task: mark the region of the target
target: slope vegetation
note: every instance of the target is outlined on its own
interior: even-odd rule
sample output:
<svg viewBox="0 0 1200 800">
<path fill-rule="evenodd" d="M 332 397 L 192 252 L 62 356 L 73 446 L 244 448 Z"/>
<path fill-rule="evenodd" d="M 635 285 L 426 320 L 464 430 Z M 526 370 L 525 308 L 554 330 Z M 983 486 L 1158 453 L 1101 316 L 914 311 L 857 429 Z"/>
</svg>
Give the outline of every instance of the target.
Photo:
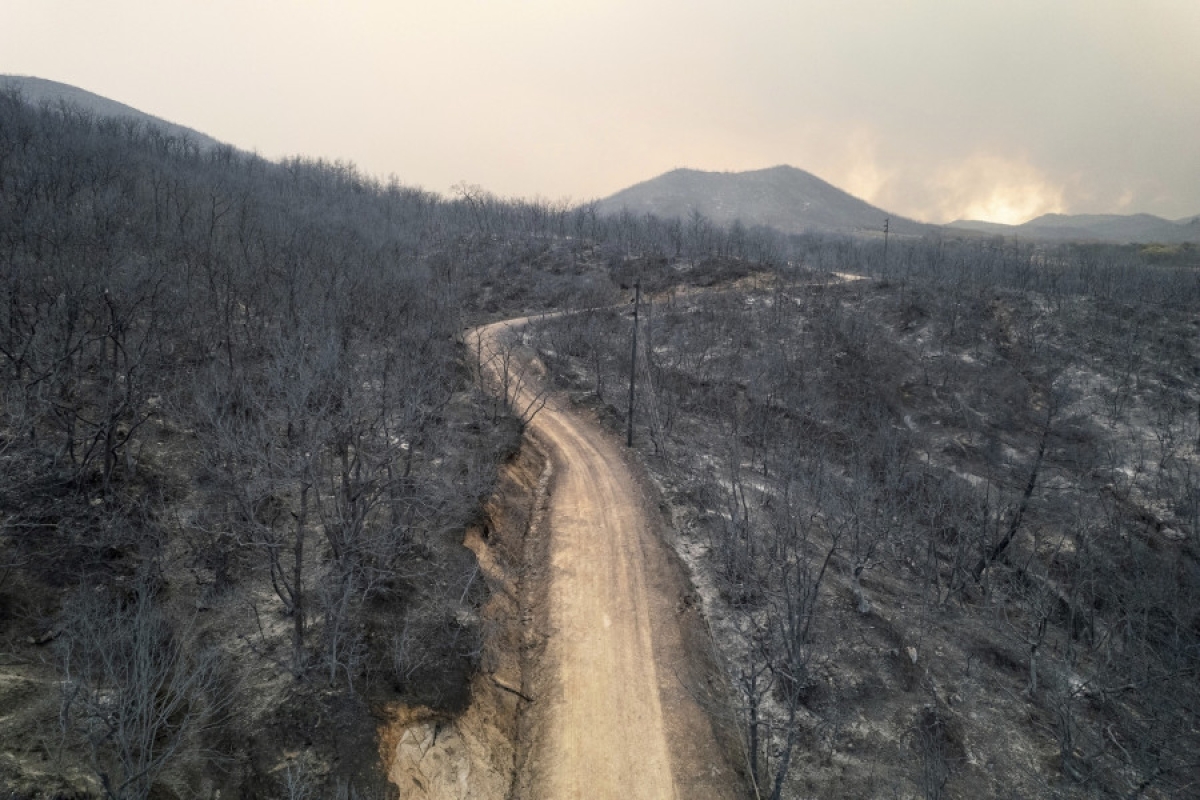
<svg viewBox="0 0 1200 800">
<path fill-rule="evenodd" d="M 12 89 L 0 93 L 0 649 L 0 787 L 21 797 L 374 796 L 390 791 L 376 736 L 380 720 L 420 719 L 434 741 L 445 722 L 462 714 L 480 685 L 521 684 L 485 644 L 507 583 L 490 568 L 505 561 L 480 543 L 497 507 L 490 500 L 502 464 L 518 449 L 523 415 L 479 390 L 463 330 L 482 321 L 566 305 L 613 303 L 637 252 L 664 249 L 669 232 L 652 219 L 616 226 L 585 209 L 503 201 L 471 188 L 450 199 L 362 176 L 352 165 L 295 159 L 276 164 L 226 147 L 207 148 L 152 124 L 60 103 L 30 104 Z M 778 242 L 712 229 L 689 249 L 701 278 L 708 249 L 767 252 Z M 512 778 L 502 765 L 492 772 L 499 786 Z"/>
<path fill-rule="evenodd" d="M 753 276 L 721 291 L 660 294 L 642 314 L 636 441 L 673 511 L 677 550 L 690 562 L 724 660 L 751 777 L 762 797 L 1189 797 L 1197 781 L 1195 720 L 1200 719 L 1200 504 L 1195 270 L 1096 261 L 1090 249 L 1048 267 L 1034 250 L 995 252 L 989 243 L 922 242 L 902 245 L 904 269 L 854 282 L 805 269 Z M 623 422 L 631 319 L 608 310 L 583 310 L 576 317 L 546 320 L 535 329 L 539 354 L 563 387 L 615 427 Z M 887 266 L 836 243 L 813 239 L 804 254 L 806 262 Z"/>
<path fill-rule="evenodd" d="M 86 113 L 98 118 L 121 119 L 152 126 L 170 136 L 187 139 L 204 149 L 215 149 L 221 143 L 207 135 L 190 128 L 164 120 L 124 104 L 68 84 L 27 76 L 0 75 L 0 91 L 17 91 L 28 104 L 59 109 L 69 108 L 78 113 Z"/>
</svg>

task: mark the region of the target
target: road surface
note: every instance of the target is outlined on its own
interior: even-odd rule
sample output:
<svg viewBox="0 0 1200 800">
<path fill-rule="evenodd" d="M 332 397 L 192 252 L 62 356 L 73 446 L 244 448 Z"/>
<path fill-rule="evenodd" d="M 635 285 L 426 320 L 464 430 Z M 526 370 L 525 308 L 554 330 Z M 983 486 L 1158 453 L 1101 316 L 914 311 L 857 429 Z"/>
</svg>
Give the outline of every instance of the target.
<svg viewBox="0 0 1200 800">
<path fill-rule="evenodd" d="M 653 529 L 641 489 L 626 462 L 624 448 L 583 413 L 553 399 L 535 415 L 527 431 L 552 461 L 553 477 L 544 523 L 549 531 L 550 566 L 546 594 L 547 644 L 535 681 L 529 755 L 517 780 L 517 795 L 543 799 L 734 798 L 736 780 L 717 743 L 712 724 L 689 687 L 689 648 L 697 648 L 696 617 L 682 602 L 687 587 L 680 568 Z M 484 352 L 496 348 L 506 328 L 522 326 L 526 320 L 514 320 L 481 329 Z M 514 406 L 524 408 L 540 386 L 531 377 Z"/>
</svg>

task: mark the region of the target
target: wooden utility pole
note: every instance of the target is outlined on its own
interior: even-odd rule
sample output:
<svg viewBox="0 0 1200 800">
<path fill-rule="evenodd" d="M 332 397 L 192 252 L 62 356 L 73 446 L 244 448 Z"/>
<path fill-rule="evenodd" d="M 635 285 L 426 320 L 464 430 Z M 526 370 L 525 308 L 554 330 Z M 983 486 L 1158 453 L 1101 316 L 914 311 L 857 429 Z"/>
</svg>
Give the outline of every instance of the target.
<svg viewBox="0 0 1200 800">
<path fill-rule="evenodd" d="M 637 353 L 638 313 L 640 301 L 640 281 L 635 283 L 634 319 L 632 341 L 629 392 L 629 402 L 627 436 L 627 447 L 633 447 L 634 404 L 635 396 L 635 385 Z"/>
<path fill-rule="evenodd" d="M 885 217 L 884 229 L 883 227 L 884 237 L 883 262 L 883 274 L 886 279 L 887 273 L 887 261 L 888 241 L 889 225 L 890 219 Z"/>
</svg>

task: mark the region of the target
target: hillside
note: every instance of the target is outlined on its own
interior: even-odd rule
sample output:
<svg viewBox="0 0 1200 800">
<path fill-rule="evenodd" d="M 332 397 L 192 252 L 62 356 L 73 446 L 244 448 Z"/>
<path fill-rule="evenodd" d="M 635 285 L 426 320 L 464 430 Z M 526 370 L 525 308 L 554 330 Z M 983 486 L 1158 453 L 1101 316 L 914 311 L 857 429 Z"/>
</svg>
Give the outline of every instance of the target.
<svg viewBox="0 0 1200 800">
<path fill-rule="evenodd" d="M 606 222 L 582 211 L 473 196 L 453 200 L 365 177 L 352 166 L 293 158 L 278 164 L 229 148 L 203 149 L 143 125 L 0 91 L 0 274 L 0 756 L 0 797 L 387 797 L 380 724 L 402 738 L 406 719 L 437 724 L 490 697 L 509 711 L 515 695 L 491 681 L 503 662 L 489 643 L 502 626 L 486 616 L 500 579 L 523 563 L 521 530 L 510 513 L 521 498 L 491 499 L 502 470 L 519 445 L 522 422 L 481 391 L 477 379 L 488 360 L 462 340 L 470 323 L 575 304 L 610 305 L 620 297 L 608 264 L 635 264 Z M 474 553 L 463 545 L 470 529 L 488 539 Z M 504 685 L 523 684 L 516 654 Z M 494 759 L 502 785 L 508 780 L 497 743 Z M 634 241 L 661 235 L 637 223 Z M 487 729 L 516 729 L 513 715 Z M 509 528 L 517 540 L 501 553 Z"/>
<path fill-rule="evenodd" d="M 786 233 L 801 233 L 815 231 L 848 234 L 882 231 L 884 220 L 889 219 L 892 233 L 918 235 L 934 231 L 936 227 L 905 219 L 873 206 L 802 170 L 788 165 L 766 169 L 735 173 L 678 169 L 623 190 L 598 202 L 599 211 L 606 214 L 617 214 L 626 209 L 636 214 L 650 213 L 665 218 L 677 217 L 685 220 L 696 211 L 715 223 L 725 225 L 738 221 L 747 226 L 768 225 Z"/>
<path fill-rule="evenodd" d="M 0 75 L 0 91 L 17 90 L 25 101 L 32 105 L 56 107 L 64 105 L 87 112 L 101 118 L 125 118 L 156 126 L 170 135 L 189 138 L 203 149 L 215 148 L 222 144 L 218 140 L 190 128 L 164 120 L 124 104 L 71 85 L 35 77 L 6 75 Z"/>
<path fill-rule="evenodd" d="M 633 444 L 659 484 L 677 548 L 688 563 L 730 682 L 750 780 L 761 798 L 1195 798 L 1200 678 L 1200 510 L 1195 272 L 1122 261 L 1138 251 L 1128 248 L 1020 248 L 979 239 L 897 241 L 891 275 L 850 279 L 800 268 L 782 268 L 711 293 L 658 293 L 642 314 Z M 620 434 L 624 429 L 631 318 L 624 309 L 594 309 L 536 324 L 528 337 L 557 384 Z M 813 237 L 792 263 L 850 266 L 853 252 L 829 237 Z"/>
<path fill-rule="evenodd" d="M 1149 214 L 1120 215 L 1110 214 L 1046 214 L 1021 224 L 1013 225 L 974 220 L 958 220 L 946 226 L 958 230 L 968 230 L 1033 240 L 1065 242 L 1070 241 L 1084 241 L 1118 243 L 1162 243 L 1169 244 L 1200 241 L 1200 216 L 1173 221 Z"/>
</svg>

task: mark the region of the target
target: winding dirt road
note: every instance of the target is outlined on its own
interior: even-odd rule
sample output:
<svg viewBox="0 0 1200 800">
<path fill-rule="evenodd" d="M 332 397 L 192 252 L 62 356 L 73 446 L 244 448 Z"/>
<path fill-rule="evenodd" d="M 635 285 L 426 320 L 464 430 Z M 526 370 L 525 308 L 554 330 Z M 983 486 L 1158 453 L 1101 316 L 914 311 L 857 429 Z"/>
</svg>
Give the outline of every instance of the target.
<svg viewBox="0 0 1200 800">
<path fill-rule="evenodd" d="M 719 748 L 713 726 L 699 703 L 693 650 L 704 645 L 696 632 L 698 616 L 684 601 L 687 585 L 682 571 L 652 527 L 658 517 L 648 512 L 643 492 L 625 461 L 625 450 L 595 422 L 551 399 L 532 421 L 528 432 L 550 458 L 554 469 L 545 520 L 550 536 L 546 649 L 535 680 L 528 756 L 517 779 L 515 796 L 561 800 L 569 798 L 734 798 L 736 778 Z M 521 327 L 526 320 L 514 320 L 481 329 L 483 348 L 494 350 L 507 328 Z M 525 406 L 539 387 L 531 380 L 514 405 Z"/>
</svg>

